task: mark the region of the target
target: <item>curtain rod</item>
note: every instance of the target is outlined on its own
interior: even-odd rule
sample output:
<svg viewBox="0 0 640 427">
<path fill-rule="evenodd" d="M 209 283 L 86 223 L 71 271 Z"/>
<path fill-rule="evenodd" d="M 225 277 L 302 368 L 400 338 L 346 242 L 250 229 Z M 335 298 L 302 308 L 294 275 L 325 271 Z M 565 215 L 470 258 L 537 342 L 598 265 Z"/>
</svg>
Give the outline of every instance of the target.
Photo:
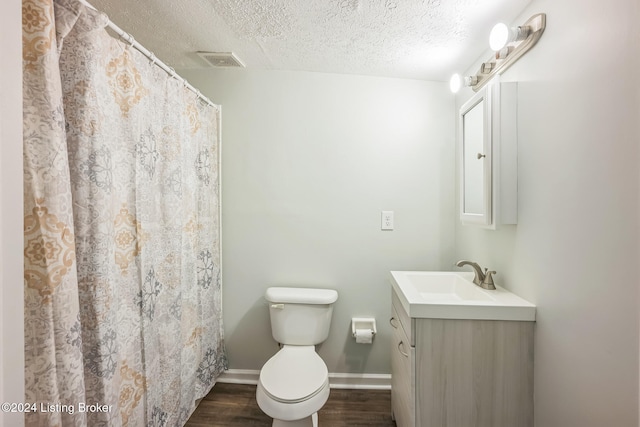
<svg viewBox="0 0 640 427">
<path fill-rule="evenodd" d="M 134 37 L 120 28 L 109 19 L 108 20 L 107 27 L 116 33 L 122 40 L 130 45 L 151 60 L 151 62 L 162 69 L 172 77 L 183 83 L 185 87 L 196 94 L 204 102 L 211 106 L 217 106 L 211 100 L 204 95 L 197 89 L 190 84 L 176 72 L 174 68 L 170 67 L 159 59 L 151 52 L 134 39 Z M 85 0 L 77 0 L 82 4 L 95 11 L 99 11 L 96 8 Z"/>
</svg>

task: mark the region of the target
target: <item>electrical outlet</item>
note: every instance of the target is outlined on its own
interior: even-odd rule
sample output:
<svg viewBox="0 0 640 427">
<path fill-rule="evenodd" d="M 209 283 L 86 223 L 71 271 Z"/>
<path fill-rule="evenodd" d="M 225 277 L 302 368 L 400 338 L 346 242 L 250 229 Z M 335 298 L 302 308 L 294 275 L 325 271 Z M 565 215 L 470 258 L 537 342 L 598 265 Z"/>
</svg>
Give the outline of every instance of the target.
<svg viewBox="0 0 640 427">
<path fill-rule="evenodd" d="M 394 228 L 394 212 L 392 211 L 382 211 L 381 218 L 381 230 L 393 230 Z"/>
</svg>

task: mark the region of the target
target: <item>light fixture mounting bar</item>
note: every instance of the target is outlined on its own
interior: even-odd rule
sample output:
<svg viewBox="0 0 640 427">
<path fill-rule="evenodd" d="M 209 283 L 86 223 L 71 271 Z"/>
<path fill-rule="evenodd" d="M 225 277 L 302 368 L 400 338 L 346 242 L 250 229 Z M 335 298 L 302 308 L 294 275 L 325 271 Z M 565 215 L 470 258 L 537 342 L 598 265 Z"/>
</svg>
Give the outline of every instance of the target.
<svg viewBox="0 0 640 427">
<path fill-rule="evenodd" d="M 476 73 L 477 83 L 471 86 L 476 93 L 481 88 L 496 74 L 500 74 L 514 63 L 537 43 L 545 29 L 546 25 L 546 14 L 542 13 L 534 15 L 526 21 L 522 27 L 530 27 L 529 35 L 523 40 L 510 43 L 503 49 L 509 49 L 508 54 L 502 59 L 499 58 L 499 52 L 497 52 L 481 65 L 480 70 Z"/>
</svg>

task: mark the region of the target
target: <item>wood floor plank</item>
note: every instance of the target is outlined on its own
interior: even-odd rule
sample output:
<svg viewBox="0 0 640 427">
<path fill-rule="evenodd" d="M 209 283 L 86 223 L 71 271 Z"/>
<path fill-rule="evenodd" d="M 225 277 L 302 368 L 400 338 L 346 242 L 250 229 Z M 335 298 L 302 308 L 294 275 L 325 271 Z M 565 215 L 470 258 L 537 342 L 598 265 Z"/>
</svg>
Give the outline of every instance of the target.
<svg viewBox="0 0 640 427">
<path fill-rule="evenodd" d="M 224 427 L 256 426 L 271 427 L 272 419 L 263 413 L 258 406 L 255 399 L 256 387 L 251 385 L 231 384 L 218 383 L 202 401 L 184 427 L 199 427 L 226 426 Z M 351 427 L 355 426 L 382 427 L 396 427 L 390 415 L 390 390 L 354 390 L 332 389 L 329 399 L 319 413 L 319 427 Z"/>
</svg>

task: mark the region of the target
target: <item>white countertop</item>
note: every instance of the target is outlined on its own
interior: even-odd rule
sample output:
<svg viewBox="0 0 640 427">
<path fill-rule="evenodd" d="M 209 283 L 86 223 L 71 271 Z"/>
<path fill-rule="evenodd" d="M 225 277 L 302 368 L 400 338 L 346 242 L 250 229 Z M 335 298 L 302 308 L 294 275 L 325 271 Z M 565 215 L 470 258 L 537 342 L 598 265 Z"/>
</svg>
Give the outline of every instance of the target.
<svg viewBox="0 0 640 427">
<path fill-rule="evenodd" d="M 390 282 L 403 307 L 410 317 L 419 318 L 494 320 L 535 321 L 536 309 L 535 305 L 499 286 L 494 290 L 486 290 L 472 283 L 474 272 L 405 271 L 390 271 Z"/>
</svg>

